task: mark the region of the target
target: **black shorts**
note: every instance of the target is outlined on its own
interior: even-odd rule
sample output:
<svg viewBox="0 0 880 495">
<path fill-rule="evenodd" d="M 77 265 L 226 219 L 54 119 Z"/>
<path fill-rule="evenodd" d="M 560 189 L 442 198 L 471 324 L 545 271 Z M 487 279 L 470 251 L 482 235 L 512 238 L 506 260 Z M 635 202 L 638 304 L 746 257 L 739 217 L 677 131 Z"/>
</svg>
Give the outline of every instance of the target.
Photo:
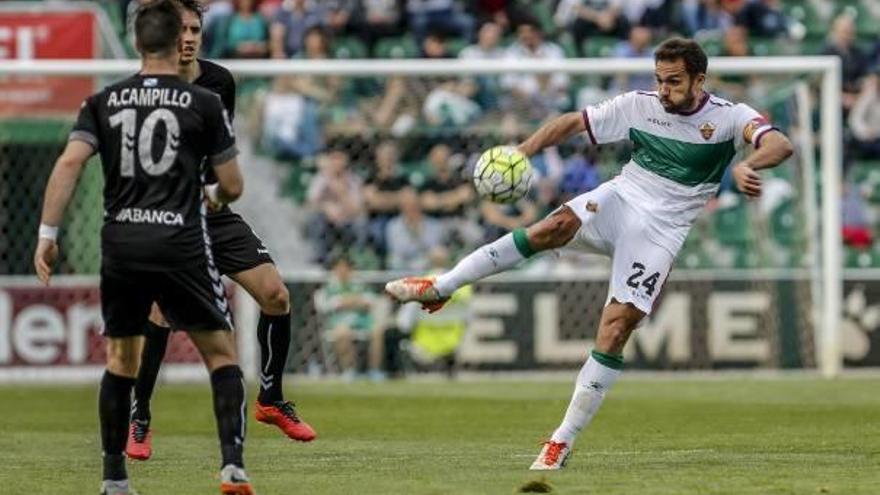
<svg viewBox="0 0 880 495">
<path fill-rule="evenodd" d="M 226 208 L 221 211 L 207 216 L 208 231 L 211 241 L 211 247 L 215 264 L 221 274 L 228 275 L 245 271 L 265 263 L 274 263 L 267 249 L 259 238 L 241 216 Z"/>
<path fill-rule="evenodd" d="M 224 286 L 216 269 L 210 269 L 207 261 L 197 266 L 169 271 L 147 271 L 104 264 L 101 269 L 101 299 L 104 324 L 104 335 L 110 337 L 125 337 L 142 335 L 154 300 L 158 304 L 164 315 L 173 328 L 186 331 L 215 330 L 232 330 L 231 314 Z"/>
</svg>

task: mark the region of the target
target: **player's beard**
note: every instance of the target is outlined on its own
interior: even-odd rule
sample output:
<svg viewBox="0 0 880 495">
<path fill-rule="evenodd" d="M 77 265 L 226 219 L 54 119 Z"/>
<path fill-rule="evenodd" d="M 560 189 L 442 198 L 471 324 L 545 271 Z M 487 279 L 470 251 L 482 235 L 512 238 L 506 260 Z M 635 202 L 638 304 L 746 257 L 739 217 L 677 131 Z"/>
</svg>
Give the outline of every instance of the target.
<svg viewBox="0 0 880 495">
<path fill-rule="evenodd" d="M 694 93 L 694 85 L 692 84 L 688 89 L 686 98 L 680 104 L 674 104 L 669 100 L 660 97 L 661 104 L 663 105 L 664 109 L 667 113 L 681 113 L 691 111 L 696 100 L 696 96 Z"/>
</svg>

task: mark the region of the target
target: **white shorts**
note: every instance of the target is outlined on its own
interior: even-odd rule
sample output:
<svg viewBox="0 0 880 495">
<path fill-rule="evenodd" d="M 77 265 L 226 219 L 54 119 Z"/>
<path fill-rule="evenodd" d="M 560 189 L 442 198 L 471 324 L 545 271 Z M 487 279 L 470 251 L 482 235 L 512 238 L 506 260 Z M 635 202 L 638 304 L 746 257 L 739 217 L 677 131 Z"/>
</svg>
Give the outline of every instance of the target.
<svg viewBox="0 0 880 495">
<path fill-rule="evenodd" d="M 609 255 L 612 259 L 612 267 L 608 298 L 623 303 L 630 303 L 646 314 L 650 314 L 665 282 L 677 253 L 652 241 L 647 234 L 648 225 L 652 218 L 650 214 L 629 204 L 619 192 L 616 179 L 601 184 L 597 189 L 578 196 L 565 203 L 582 221 L 581 227 L 566 247 Z"/>
</svg>

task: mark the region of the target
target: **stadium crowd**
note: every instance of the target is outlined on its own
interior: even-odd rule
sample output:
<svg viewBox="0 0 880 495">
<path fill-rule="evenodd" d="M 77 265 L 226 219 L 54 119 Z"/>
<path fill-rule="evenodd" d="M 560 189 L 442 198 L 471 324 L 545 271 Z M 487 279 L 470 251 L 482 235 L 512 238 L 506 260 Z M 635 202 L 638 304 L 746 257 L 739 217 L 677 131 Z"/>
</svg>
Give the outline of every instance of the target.
<svg viewBox="0 0 880 495">
<path fill-rule="evenodd" d="M 629 150 L 621 147 L 590 148 L 585 140 L 533 158 L 538 177 L 530 197 L 507 207 L 477 200 L 467 178 L 476 154 L 490 145 L 512 143 L 548 117 L 585 106 L 624 91 L 654 87 L 651 75 L 584 76 L 512 74 L 499 77 L 437 77 L 345 78 L 330 76 L 288 76 L 269 81 L 240 81 L 240 93 L 252 103 L 243 114 L 257 131 L 263 151 L 277 158 L 290 172 L 283 192 L 310 209 L 311 219 L 303 229 L 315 246 L 314 261 L 325 264 L 341 250 L 349 251 L 357 268 L 423 270 L 429 266 L 428 252 L 441 243 L 465 250 L 533 221 L 570 197 L 593 188 L 612 175 Z M 698 38 L 711 56 L 833 54 L 842 57 L 844 71 L 845 163 L 850 180 L 844 195 L 845 239 L 852 248 L 865 251 L 873 246 L 874 202 L 880 198 L 880 177 L 870 159 L 880 151 L 879 86 L 880 48 L 874 24 L 880 13 L 872 2 L 808 0 L 472 0 L 208 0 L 203 53 L 207 58 L 294 59 L 362 58 L 560 59 L 570 57 L 651 57 L 653 46 L 671 34 Z M 766 98 L 775 83 L 759 76 L 710 76 L 710 91 L 735 101 L 753 101 L 777 123 L 786 126 L 794 119 Z M 725 182 L 721 197 L 733 187 Z M 781 201 L 793 199 L 784 191 Z"/>
</svg>

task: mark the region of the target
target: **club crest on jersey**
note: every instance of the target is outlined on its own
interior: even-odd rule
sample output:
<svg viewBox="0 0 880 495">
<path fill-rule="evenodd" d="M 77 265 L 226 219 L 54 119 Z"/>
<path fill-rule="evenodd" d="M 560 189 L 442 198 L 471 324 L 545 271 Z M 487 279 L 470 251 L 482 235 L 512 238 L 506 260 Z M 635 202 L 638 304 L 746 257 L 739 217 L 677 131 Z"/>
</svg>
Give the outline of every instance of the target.
<svg viewBox="0 0 880 495">
<path fill-rule="evenodd" d="M 716 127 L 713 123 L 707 121 L 700 125 L 699 130 L 704 140 L 709 140 L 713 135 L 715 131 Z"/>
</svg>

